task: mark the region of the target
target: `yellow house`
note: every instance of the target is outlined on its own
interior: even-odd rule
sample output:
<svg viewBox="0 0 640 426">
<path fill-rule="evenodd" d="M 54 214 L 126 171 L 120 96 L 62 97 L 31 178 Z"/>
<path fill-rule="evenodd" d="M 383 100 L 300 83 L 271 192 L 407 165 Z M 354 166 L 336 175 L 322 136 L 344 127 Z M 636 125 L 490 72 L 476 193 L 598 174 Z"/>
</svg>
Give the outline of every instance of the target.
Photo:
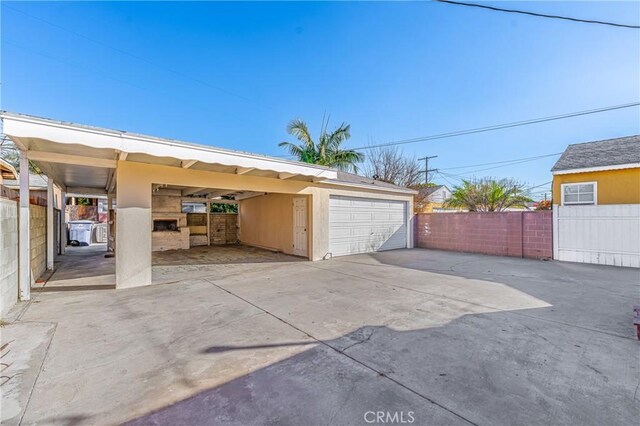
<svg viewBox="0 0 640 426">
<path fill-rule="evenodd" d="M 640 267 L 640 135 L 593 142 L 569 145 L 552 169 L 553 177 L 553 242 L 555 259 L 577 262 L 630 267 Z"/>
<path fill-rule="evenodd" d="M 596 205 L 619 204 L 640 204 L 640 135 L 586 143 L 569 145 L 552 169 L 553 177 L 553 205 Z"/>
</svg>

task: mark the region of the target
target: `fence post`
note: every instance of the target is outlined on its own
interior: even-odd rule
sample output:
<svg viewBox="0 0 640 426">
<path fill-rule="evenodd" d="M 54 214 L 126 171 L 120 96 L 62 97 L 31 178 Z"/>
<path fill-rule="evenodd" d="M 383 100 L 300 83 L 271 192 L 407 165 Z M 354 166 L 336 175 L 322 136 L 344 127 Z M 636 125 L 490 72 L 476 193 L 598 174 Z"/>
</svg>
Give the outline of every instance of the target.
<svg viewBox="0 0 640 426">
<path fill-rule="evenodd" d="M 519 257 L 523 258 L 525 257 L 524 254 L 524 216 L 525 212 L 523 211 L 521 212 L 520 213 L 520 225 L 521 245 L 521 250 L 520 252 L 521 256 Z"/>
<path fill-rule="evenodd" d="M 20 300 L 26 301 L 30 299 L 31 276 L 30 253 L 30 221 L 29 162 L 26 151 L 20 151 L 20 162 L 19 185 L 20 196 L 19 203 L 19 292 Z"/>
<path fill-rule="evenodd" d="M 559 220 L 560 208 L 555 202 L 552 206 L 552 235 L 553 247 L 552 258 L 557 260 L 559 257 Z"/>
</svg>

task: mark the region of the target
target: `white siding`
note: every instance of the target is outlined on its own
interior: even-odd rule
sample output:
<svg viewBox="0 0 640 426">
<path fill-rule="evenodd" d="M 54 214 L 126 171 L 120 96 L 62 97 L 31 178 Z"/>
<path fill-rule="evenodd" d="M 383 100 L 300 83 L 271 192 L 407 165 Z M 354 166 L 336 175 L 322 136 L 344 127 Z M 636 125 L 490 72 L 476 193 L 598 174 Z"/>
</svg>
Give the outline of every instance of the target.
<svg viewBox="0 0 640 426">
<path fill-rule="evenodd" d="M 402 201 L 347 197 L 341 196 L 331 196 L 329 210 L 329 249 L 333 256 L 339 256 L 344 255 L 402 248 L 407 247 L 407 203 Z"/>
<path fill-rule="evenodd" d="M 556 216 L 554 246 L 555 257 L 559 260 L 608 265 L 634 267 L 640 267 L 640 205 L 629 205 L 566 206 L 556 206 L 553 213 Z"/>
<path fill-rule="evenodd" d="M 450 192 L 446 187 L 442 187 L 437 190 L 428 197 L 429 201 L 436 203 L 443 203 L 448 200 L 451 196 Z"/>
</svg>

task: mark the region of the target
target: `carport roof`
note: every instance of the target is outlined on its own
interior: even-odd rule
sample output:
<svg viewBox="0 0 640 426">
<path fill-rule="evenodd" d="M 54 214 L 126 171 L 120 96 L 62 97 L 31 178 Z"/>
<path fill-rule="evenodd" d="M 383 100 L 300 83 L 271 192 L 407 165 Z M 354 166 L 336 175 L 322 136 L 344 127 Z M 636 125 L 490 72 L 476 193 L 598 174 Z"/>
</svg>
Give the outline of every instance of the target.
<svg viewBox="0 0 640 426">
<path fill-rule="evenodd" d="M 268 156 L 169 139 L 49 119 L 5 111 L 0 114 L 4 125 L 4 133 L 22 150 L 27 152 L 27 157 L 56 182 L 71 192 L 99 194 L 95 189 L 110 193 L 115 187 L 114 173 L 118 160 L 155 164 L 198 170 L 276 178 L 320 182 L 333 185 L 352 186 L 390 192 L 416 193 L 409 189 L 323 166 L 276 158 Z"/>
<path fill-rule="evenodd" d="M 156 164 L 200 170 L 252 175 L 272 178 L 320 181 L 337 178 L 337 171 L 327 167 L 276 158 L 245 152 L 132 133 L 8 112 L 1 112 L 5 134 L 22 150 L 27 152 L 27 157 L 36 164 L 59 184 L 72 187 L 113 189 L 113 173 L 119 160 Z"/>
</svg>

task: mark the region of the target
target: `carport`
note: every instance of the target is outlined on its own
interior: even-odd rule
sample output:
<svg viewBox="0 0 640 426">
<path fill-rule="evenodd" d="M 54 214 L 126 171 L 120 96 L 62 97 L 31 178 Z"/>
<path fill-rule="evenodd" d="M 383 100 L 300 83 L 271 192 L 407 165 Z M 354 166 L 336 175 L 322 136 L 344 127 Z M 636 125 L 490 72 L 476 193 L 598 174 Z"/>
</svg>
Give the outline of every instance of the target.
<svg viewBox="0 0 640 426">
<path fill-rule="evenodd" d="M 190 226 L 182 209 L 183 203 L 232 203 L 238 205 L 238 240 L 245 244 L 311 260 L 320 260 L 339 255 L 408 247 L 412 246 L 411 218 L 413 191 L 321 166 L 177 141 L 11 113 L 3 113 L 4 132 L 20 150 L 24 168 L 31 160 L 47 175 L 51 186 L 56 185 L 65 193 L 107 195 L 110 221 L 108 241 L 116 256 L 116 288 L 137 287 L 152 284 L 152 253 L 164 250 L 188 249 L 194 245 L 189 227 L 199 227 L 194 236 L 206 238 L 204 245 L 212 244 L 211 222 Z M 28 299 L 30 272 L 21 266 L 20 285 L 23 300 Z M 21 205 L 21 243 L 28 240 L 28 211 L 25 216 Z M 21 185 L 21 198 L 28 199 L 28 187 Z"/>
</svg>

